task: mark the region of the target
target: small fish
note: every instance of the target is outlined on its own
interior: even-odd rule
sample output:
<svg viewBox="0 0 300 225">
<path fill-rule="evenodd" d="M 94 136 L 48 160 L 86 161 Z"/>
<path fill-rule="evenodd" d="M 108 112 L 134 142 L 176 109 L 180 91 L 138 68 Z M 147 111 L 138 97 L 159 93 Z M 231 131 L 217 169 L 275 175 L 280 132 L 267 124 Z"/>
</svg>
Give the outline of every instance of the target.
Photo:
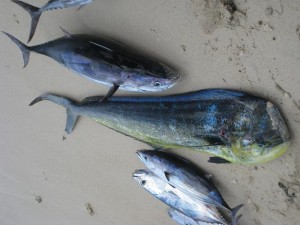
<svg viewBox="0 0 300 225">
<path fill-rule="evenodd" d="M 29 60 L 30 52 L 33 52 L 48 56 L 65 67 L 78 74 L 95 82 L 103 84 L 111 87 L 104 99 L 101 99 L 104 101 L 111 97 L 119 88 L 126 91 L 145 92 L 155 92 L 164 91 L 176 84 L 180 76 L 166 65 L 143 56 L 138 55 L 130 51 L 125 47 L 113 41 L 86 35 L 72 35 L 62 29 L 66 33 L 64 37 L 36 46 L 27 46 L 11 35 L 4 32 L 22 51 L 24 63 L 24 67 L 28 64 Z"/>
<path fill-rule="evenodd" d="M 168 211 L 169 216 L 177 223 L 180 225 L 223 225 L 219 223 L 209 223 L 198 221 L 197 222 L 191 218 L 180 212 L 172 208 Z"/>
<path fill-rule="evenodd" d="M 89 98 L 77 103 L 66 98 L 51 94 L 42 95 L 34 100 L 31 105 L 43 100 L 48 100 L 63 106 L 67 109 L 67 121 L 66 132 L 71 133 L 78 117 L 82 115 L 90 118 L 101 124 L 126 135 L 146 143 L 157 149 L 178 148 L 186 148 L 206 152 L 222 158 L 233 163 L 254 164 L 267 162 L 279 157 L 286 151 L 289 145 L 289 134 L 285 123 L 277 108 L 270 102 L 261 98 L 241 92 L 221 89 L 210 89 L 169 96 L 157 97 L 113 97 L 107 102 L 94 101 Z"/>
<path fill-rule="evenodd" d="M 194 199 L 182 192 L 178 189 L 173 187 L 166 182 L 162 180 L 157 176 L 149 170 L 138 170 L 133 173 L 133 178 L 145 189 L 154 196 L 169 206 L 178 210 L 196 221 L 211 223 L 219 223 L 227 225 L 228 223 L 219 213 L 215 206 L 206 205 L 201 202 Z"/>
<path fill-rule="evenodd" d="M 236 212 L 244 205 L 239 205 L 232 210 L 224 200 L 214 184 L 207 178 L 203 174 L 196 165 L 185 159 L 173 154 L 165 152 L 160 151 L 146 150 L 136 152 L 139 158 L 146 167 L 164 181 L 168 183 L 173 187 L 178 189 L 189 196 L 202 202 L 205 204 L 209 204 L 222 208 L 222 213 L 230 214 L 232 222 L 236 220 Z"/>
<path fill-rule="evenodd" d="M 28 41 L 29 43 L 33 37 L 37 27 L 41 14 L 46 11 L 66 8 L 73 7 L 81 7 L 94 1 L 95 0 L 51 0 L 43 6 L 40 8 L 31 5 L 21 1 L 15 0 L 11 1 L 15 3 L 27 11 L 30 15 L 32 19 L 31 24 L 30 33 Z"/>
</svg>

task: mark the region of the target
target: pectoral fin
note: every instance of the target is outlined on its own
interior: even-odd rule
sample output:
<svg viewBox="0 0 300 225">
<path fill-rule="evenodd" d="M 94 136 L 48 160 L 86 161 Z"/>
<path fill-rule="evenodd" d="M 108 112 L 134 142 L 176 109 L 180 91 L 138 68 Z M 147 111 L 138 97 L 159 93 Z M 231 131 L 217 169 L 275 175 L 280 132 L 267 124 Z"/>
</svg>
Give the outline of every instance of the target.
<svg viewBox="0 0 300 225">
<path fill-rule="evenodd" d="M 106 101 L 111 97 L 112 97 L 115 92 L 119 89 L 120 85 L 114 84 L 113 85 L 109 90 L 105 97 L 100 101 L 104 102 Z"/>
<path fill-rule="evenodd" d="M 170 176 L 172 175 L 168 172 L 164 171 L 165 177 L 169 182 L 170 180 Z"/>
<path fill-rule="evenodd" d="M 231 162 L 227 160 L 220 157 L 210 157 L 208 161 L 208 162 L 218 164 L 227 164 L 231 163 Z"/>
</svg>

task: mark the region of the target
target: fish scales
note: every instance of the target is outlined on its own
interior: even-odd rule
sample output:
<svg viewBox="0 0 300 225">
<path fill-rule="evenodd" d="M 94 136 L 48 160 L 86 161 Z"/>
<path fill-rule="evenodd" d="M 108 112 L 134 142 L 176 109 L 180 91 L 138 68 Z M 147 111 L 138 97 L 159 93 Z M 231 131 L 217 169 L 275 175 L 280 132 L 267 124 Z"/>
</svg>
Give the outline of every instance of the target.
<svg viewBox="0 0 300 225">
<path fill-rule="evenodd" d="M 148 170 L 138 170 L 133 173 L 133 178 L 146 190 L 158 199 L 166 204 L 192 218 L 197 221 L 201 222 L 210 223 L 219 223 L 223 225 L 230 225 L 219 213 L 216 207 L 210 205 L 206 205 L 201 202 L 194 199 L 182 192 L 176 188 L 174 188 L 156 176 L 155 174 Z"/>
<path fill-rule="evenodd" d="M 82 111 L 85 111 L 86 116 L 94 118 L 97 122 L 104 123 L 108 126 L 123 133 L 127 133 L 127 129 L 129 127 L 134 130 L 143 134 L 147 133 L 148 137 L 159 142 L 165 142 L 166 138 L 161 138 L 161 134 L 168 135 L 167 141 L 178 146 L 197 147 L 215 144 L 210 142 L 210 137 L 218 137 L 220 133 L 220 127 L 227 128 L 233 133 L 245 133 L 245 128 L 249 126 L 249 122 L 241 124 L 230 124 L 230 121 L 235 121 L 244 108 L 240 107 L 234 111 L 232 106 L 226 102 L 221 102 L 213 103 L 217 106 L 213 113 L 207 114 L 207 110 L 211 105 L 212 101 L 198 102 L 193 102 L 163 103 L 164 106 L 155 102 L 144 104 L 140 104 L 137 108 L 135 102 L 125 102 L 112 101 L 100 106 L 96 111 L 93 106 L 83 104 L 81 107 Z M 183 137 L 179 141 L 176 137 Z M 247 112 L 248 118 L 251 112 Z M 115 122 L 117 118 L 118 123 Z M 126 130 L 123 130 L 125 126 Z"/>
<path fill-rule="evenodd" d="M 113 97 L 107 102 L 91 101 L 90 99 L 78 104 L 72 103 L 66 106 L 69 112 L 73 112 L 76 116 L 83 115 L 93 119 L 97 122 L 119 132 L 149 144 L 160 148 L 182 148 L 182 147 L 194 149 L 210 153 L 232 162 L 245 163 L 260 163 L 272 160 L 283 154 L 287 149 L 289 142 L 289 134 L 286 125 L 277 108 L 272 104 L 266 100 L 250 95 L 228 90 L 213 89 L 199 91 L 177 95 L 162 97 Z M 49 100 L 60 104 L 58 99 L 66 99 L 61 97 L 52 95 L 45 95 L 40 97 L 38 101 L 43 100 Z M 264 127 L 263 131 L 260 127 Z"/>
<path fill-rule="evenodd" d="M 22 51 L 24 62 L 24 67 L 28 64 L 31 51 L 33 52 L 47 56 L 51 58 L 63 66 L 83 77 L 93 81 L 111 87 L 105 98 L 101 100 L 104 101 L 111 97 L 118 89 L 137 92 L 160 92 L 172 87 L 179 81 L 180 75 L 162 63 L 146 56 L 142 56 L 115 42 L 115 41 L 88 35 L 72 35 L 63 30 L 66 36 L 46 43 L 34 46 L 27 46 L 11 35 L 4 32 Z"/>
</svg>

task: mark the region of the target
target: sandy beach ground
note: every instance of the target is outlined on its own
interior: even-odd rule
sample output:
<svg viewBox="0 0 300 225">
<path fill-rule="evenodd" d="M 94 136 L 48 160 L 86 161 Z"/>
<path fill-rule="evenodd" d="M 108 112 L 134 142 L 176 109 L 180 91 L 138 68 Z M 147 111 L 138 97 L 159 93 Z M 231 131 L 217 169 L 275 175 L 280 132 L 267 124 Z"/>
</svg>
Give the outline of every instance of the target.
<svg viewBox="0 0 300 225">
<path fill-rule="evenodd" d="M 179 84 L 166 92 L 156 95 L 164 95 L 208 88 L 227 88 L 249 92 L 271 100 L 279 107 L 289 126 L 292 139 L 288 153 L 270 163 L 253 166 L 211 164 L 207 162 L 208 154 L 181 149 L 173 151 L 190 159 L 210 174 L 231 207 L 244 203 L 240 225 L 300 225 L 300 158 L 299 154 L 300 134 L 300 2 L 296 0 L 235 0 L 238 10 L 232 15 L 221 1 L 205 0 L 97 0 L 79 11 L 72 9 L 51 11 L 43 14 L 31 45 L 42 43 L 63 36 L 60 25 L 71 33 L 84 33 L 109 37 L 173 66 L 184 76 Z M 94 225 L 141 225 L 176 224 L 167 216 L 167 207 L 142 189 L 131 177 L 133 170 L 144 168 L 135 153 L 137 149 L 149 149 L 149 146 L 106 128 L 86 118 L 81 118 L 71 135 L 65 135 L 64 130 L 66 117 L 64 108 L 45 101 L 33 107 L 27 106 L 34 98 L 46 92 L 61 94 L 79 100 L 85 97 L 108 92 L 108 88 L 89 81 L 74 74 L 49 58 L 31 53 L 29 65 L 24 69 L 20 50 L 5 35 L 1 34 L 0 97 L 0 224 L 7 225 Z M 29 33 L 30 17 L 23 9 L 9 1 L 1 1 L 0 14 L 0 28 L 26 42 Z M 47 1 L 37 0 L 27 0 L 34 5 L 41 6 Z M 139 95 L 121 91 L 116 95 Z"/>
</svg>

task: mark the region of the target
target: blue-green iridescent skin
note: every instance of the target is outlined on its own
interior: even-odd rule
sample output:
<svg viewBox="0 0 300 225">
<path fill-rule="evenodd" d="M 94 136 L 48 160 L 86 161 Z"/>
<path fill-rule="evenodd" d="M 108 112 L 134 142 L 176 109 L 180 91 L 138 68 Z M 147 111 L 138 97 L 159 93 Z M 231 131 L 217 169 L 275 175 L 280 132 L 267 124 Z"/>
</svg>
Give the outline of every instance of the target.
<svg viewBox="0 0 300 225">
<path fill-rule="evenodd" d="M 109 102 L 87 101 L 78 104 L 71 101 L 67 104 L 61 104 L 60 99 L 67 99 L 51 95 L 44 95 L 36 99 L 32 104 L 42 100 L 49 100 L 65 106 L 70 111 L 77 115 L 84 115 L 107 127 L 159 148 L 187 148 L 207 152 L 225 159 L 234 163 L 260 163 L 272 160 L 280 156 L 287 150 L 289 137 L 288 130 L 277 108 L 270 102 L 261 98 L 241 92 L 221 89 L 212 89 L 162 97 L 112 97 Z"/>
</svg>

